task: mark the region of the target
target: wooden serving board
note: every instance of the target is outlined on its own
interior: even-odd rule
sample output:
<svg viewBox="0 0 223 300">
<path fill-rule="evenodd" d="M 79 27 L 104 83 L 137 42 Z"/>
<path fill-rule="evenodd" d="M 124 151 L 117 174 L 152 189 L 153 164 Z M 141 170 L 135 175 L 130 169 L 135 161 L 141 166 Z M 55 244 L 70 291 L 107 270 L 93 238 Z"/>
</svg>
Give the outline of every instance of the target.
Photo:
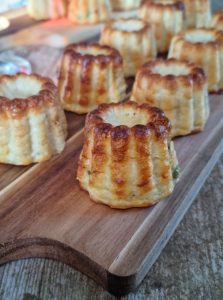
<svg viewBox="0 0 223 300">
<path fill-rule="evenodd" d="M 64 18 L 54 20 L 40 21 L 36 21 L 30 18 L 26 13 L 25 9 L 22 9 L 25 11 L 16 18 L 9 18 L 10 22 L 10 27 L 0 32 L 1 41 L 0 46 L 0 51 L 21 45 L 37 45 L 41 44 L 50 46 L 58 48 L 62 48 L 70 43 L 83 41 L 95 38 L 99 35 L 102 28 L 104 24 L 86 25 L 80 25 L 72 23 L 68 19 Z M 112 13 L 112 18 L 116 18 L 123 17 L 123 18 L 134 17 L 137 15 L 137 11 L 132 11 L 128 12 L 118 12 Z"/>
<path fill-rule="evenodd" d="M 103 205 L 96 204 L 90 200 L 88 194 L 80 189 L 79 185 L 75 178 L 78 158 L 82 147 L 83 135 L 84 116 L 68 113 L 69 136 L 65 151 L 60 155 L 46 162 L 26 167 L 17 167 L 6 165 L 0 165 L 0 264 L 17 259 L 31 257 L 40 257 L 51 258 L 61 261 L 74 267 L 92 278 L 113 294 L 118 295 L 126 294 L 138 286 L 163 249 L 194 199 L 223 151 L 223 120 L 222 116 L 223 108 L 223 95 L 214 95 L 210 97 L 211 109 L 211 115 L 204 132 L 186 137 L 175 139 L 175 145 L 181 169 L 181 178 L 172 195 L 151 208 L 137 209 L 130 209 L 125 211 L 115 210 Z M 55 61 L 59 59 L 61 53 L 56 50 L 45 48 L 32 49 L 32 51 L 19 48 L 18 53 L 26 55 L 33 63 L 41 57 L 42 61 L 48 57 L 48 64 L 53 68 L 42 69 L 34 68 L 36 72 L 51 76 L 56 81 L 56 72 Z"/>
</svg>

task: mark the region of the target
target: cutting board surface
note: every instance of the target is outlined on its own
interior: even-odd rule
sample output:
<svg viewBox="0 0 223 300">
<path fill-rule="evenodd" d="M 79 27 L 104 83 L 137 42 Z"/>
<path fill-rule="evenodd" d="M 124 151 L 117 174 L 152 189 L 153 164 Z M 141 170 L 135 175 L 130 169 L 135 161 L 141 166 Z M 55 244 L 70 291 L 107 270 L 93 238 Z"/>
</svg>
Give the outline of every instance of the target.
<svg viewBox="0 0 223 300">
<path fill-rule="evenodd" d="M 137 287 L 148 271 L 169 239 L 198 192 L 223 150 L 223 120 L 222 116 L 223 108 L 223 95 L 212 95 L 210 99 L 211 107 L 211 115 L 204 132 L 186 137 L 175 139 L 175 145 L 181 169 L 181 178 L 172 195 L 151 208 L 137 209 L 130 209 L 125 211 L 115 210 L 103 205 L 96 204 L 90 200 L 88 194 L 81 190 L 75 178 L 78 158 L 82 147 L 84 118 L 75 114 L 67 113 L 69 132 L 68 142 L 65 151 L 61 154 L 46 162 L 37 164 L 27 167 L 17 167 L 0 164 L 0 263 L 4 263 L 15 259 L 27 257 L 47 257 L 62 261 L 74 267 L 88 275 L 116 295 L 124 294 Z M 50 76 L 56 82 L 58 63 L 61 55 L 60 51 L 45 47 L 21 48 L 16 51 L 30 60 L 36 73 Z M 49 61 L 43 70 L 38 62 Z"/>
<path fill-rule="evenodd" d="M 10 18 L 10 25 L 7 29 L 0 32 L 1 41 L 0 46 L 0 50 L 8 49 L 11 47 L 16 47 L 19 45 L 39 45 L 41 44 L 51 46 L 58 48 L 62 48 L 70 43 L 83 41 L 95 38 L 99 35 L 102 28 L 104 24 L 84 25 L 80 25 L 70 22 L 68 19 L 64 18 L 53 20 L 37 21 L 30 18 L 26 13 L 25 8 L 23 14 L 16 18 Z M 112 18 L 117 18 L 121 17 L 125 18 L 137 16 L 137 11 L 131 11 L 129 12 L 116 12 L 112 13 Z"/>
</svg>

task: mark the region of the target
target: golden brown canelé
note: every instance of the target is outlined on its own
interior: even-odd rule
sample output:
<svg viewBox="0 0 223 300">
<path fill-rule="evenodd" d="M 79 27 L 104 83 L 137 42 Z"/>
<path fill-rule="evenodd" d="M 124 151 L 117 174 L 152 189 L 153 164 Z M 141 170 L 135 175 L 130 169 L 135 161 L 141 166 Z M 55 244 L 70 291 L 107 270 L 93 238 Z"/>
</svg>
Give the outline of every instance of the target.
<svg viewBox="0 0 223 300">
<path fill-rule="evenodd" d="M 27 9 L 29 15 L 33 18 L 38 20 L 47 19 L 54 19 L 58 18 L 63 17 L 66 15 L 67 11 L 67 0 L 56 0 L 58 1 L 52 0 L 28 0 Z"/>
<path fill-rule="evenodd" d="M 86 113 L 96 108 L 99 104 L 119 101 L 124 100 L 126 93 L 126 85 L 123 70 L 123 61 L 118 51 L 107 46 L 103 46 L 96 44 L 88 44 L 83 43 L 79 44 L 74 44 L 70 45 L 65 49 L 62 61 L 58 87 L 60 99 L 65 110 L 66 110 L 78 113 Z"/>
<path fill-rule="evenodd" d="M 56 87 L 50 79 L 36 75 L 30 75 L 19 74 L 12 76 L 4 75 L 0 76 L 0 163 L 7 163 L 17 165 L 27 165 L 36 162 L 40 162 L 49 159 L 54 155 L 62 152 L 65 146 L 65 140 L 67 133 L 67 127 L 64 112 L 58 99 Z"/>
<path fill-rule="evenodd" d="M 182 1 L 170 1 L 172 0 L 167 1 L 161 0 L 157 1 L 151 0 L 144 0 L 140 6 L 139 15 L 140 18 L 148 22 L 153 26 L 155 34 L 157 46 L 158 53 L 164 53 L 168 52 L 170 43 L 173 36 L 178 33 L 182 31 L 185 27 L 184 10 L 184 6 Z"/>
<path fill-rule="evenodd" d="M 86 24 L 99 23 L 107 20 L 110 16 L 111 11 L 110 0 L 71 0 L 69 1 L 68 12 L 68 19 L 73 22 L 80 24 Z"/>
<path fill-rule="evenodd" d="M 184 2 L 186 18 L 187 28 L 200 28 L 204 27 L 206 28 L 210 27 L 211 20 L 212 16 L 211 7 L 211 0 L 180 0 Z"/>
<path fill-rule="evenodd" d="M 199 132 L 203 129 L 209 115 L 209 105 L 207 83 L 206 77 L 202 69 L 193 64 L 173 59 L 165 60 L 160 59 L 146 64 L 138 71 L 134 85 L 131 99 L 139 103 L 146 103 L 159 108 L 164 111 L 165 114 L 171 122 L 172 128 L 171 135 L 172 137 L 189 134 L 193 132 Z"/>
<path fill-rule="evenodd" d="M 112 8 L 115 11 L 124 11 L 136 9 L 140 6 L 140 0 L 110 0 Z"/>
<path fill-rule="evenodd" d="M 222 10 L 215 12 L 215 14 L 213 16 L 212 20 L 211 27 L 216 29 L 219 30 L 223 30 L 223 10 Z"/>
<path fill-rule="evenodd" d="M 223 90 L 223 32 L 210 29 L 192 29 L 181 33 L 177 35 L 172 39 L 168 57 L 187 61 L 192 62 L 203 68 L 207 76 L 208 82 L 208 88 L 209 92 L 218 92 Z"/>
<path fill-rule="evenodd" d="M 80 157 L 78 166 L 77 177 L 82 188 L 88 191 L 91 199 L 97 202 L 103 203 L 114 208 L 125 209 L 133 207 L 144 207 L 153 205 L 165 197 L 172 193 L 176 182 L 179 176 L 178 164 L 173 144 L 170 139 L 170 122 L 158 108 L 151 107 L 146 104 L 139 105 L 135 102 L 128 102 L 116 103 L 101 105 L 99 108 L 88 114 L 85 125 L 84 145 Z"/>
<path fill-rule="evenodd" d="M 118 50 L 123 58 L 124 62 L 124 73 L 126 77 L 135 75 L 137 70 L 141 66 L 147 61 L 156 57 L 157 53 L 156 48 L 156 44 L 154 34 L 151 26 L 147 22 L 132 18 L 127 19 L 121 19 L 110 21 L 107 23 L 101 33 L 100 44 L 110 46 Z"/>
</svg>

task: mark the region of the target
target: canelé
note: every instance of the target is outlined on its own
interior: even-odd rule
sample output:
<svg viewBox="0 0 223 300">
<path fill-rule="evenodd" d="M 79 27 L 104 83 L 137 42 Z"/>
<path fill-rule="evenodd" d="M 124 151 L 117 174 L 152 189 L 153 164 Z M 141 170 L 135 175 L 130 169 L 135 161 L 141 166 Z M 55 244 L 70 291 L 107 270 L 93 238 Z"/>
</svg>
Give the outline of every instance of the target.
<svg viewBox="0 0 223 300">
<path fill-rule="evenodd" d="M 171 122 L 172 127 L 171 136 L 187 135 L 193 132 L 197 132 L 203 129 L 209 115 L 209 107 L 207 81 L 203 69 L 200 68 L 193 64 L 173 59 L 165 60 L 160 59 L 146 64 L 138 71 L 134 85 L 131 99 L 139 103 L 147 103 L 162 109 Z"/>
<path fill-rule="evenodd" d="M 61 65 L 58 87 L 60 99 L 64 109 L 81 114 L 86 113 L 94 109 L 100 104 L 120 101 L 125 99 L 126 93 L 126 85 L 123 70 L 123 60 L 118 51 L 107 46 L 103 46 L 96 44 L 88 44 L 82 43 L 80 44 L 74 44 L 70 45 L 65 49 Z"/>
<path fill-rule="evenodd" d="M 34 75 L 17 74 L 13 76 L 4 75 L 0 76 L 0 163 L 7 163 L 17 165 L 27 165 L 36 162 L 40 162 L 49 159 L 54 155 L 62 152 L 65 146 L 65 140 L 67 132 L 67 127 L 64 112 L 58 98 L 56 87 L 50 79 Z"/>
<path fill-rule="evenodd" d="M 80 157 L 78 166 L 77 177 L 82 188 L 89 192 L 90 198 L 96 202 L 104 203 L 110 207 L 124 209 L 134 207 L 140 207 L 151 206 L 172 193 L 176 182 L 179 176 L 179 172 L 177 160 L 173 144 L 170 138 L 170 122 L 158 108 L 151 107 L 147 104 L 140 105 L 135 102 L 129 102 L 106 104 L 100 106 L 99 108 L 88 114 L 85 125 L 84 144 Z"/>
</svg>

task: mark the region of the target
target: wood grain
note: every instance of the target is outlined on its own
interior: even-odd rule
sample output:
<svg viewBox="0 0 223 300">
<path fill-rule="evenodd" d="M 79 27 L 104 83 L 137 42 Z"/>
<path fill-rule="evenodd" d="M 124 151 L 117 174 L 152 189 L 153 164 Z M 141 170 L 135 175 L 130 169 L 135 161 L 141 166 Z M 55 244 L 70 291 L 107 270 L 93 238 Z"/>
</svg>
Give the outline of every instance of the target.
<svg viewBox="0 0 223 300">
<path fill-rule="evenodd" d="M 148 299 L 152 300 L 159 299 L 223 299 L 223 292 L 222 283 L 223 279 L 222 260 L 223 238 L 222 207 L 223 160 L 221 159 L 211 176 L 205 184 L 197 200 L 193 205 L 174 235 L 170 242 L 162 253 L 157 262 L 151 269 L 139 290 L 122 299 Z M 116 299 L 86 277 L 73 269 L 61 263 L 45 259 L 31 259 L 27 260 L 21 260 L 4 265 L 0 269 L 0 299 L 8 300 L 17 299 L 79 299 L 106 300 Z M 213 0 L 212 3 L 217 8 L 222 8 L 222 3 L 218 0 Z"/>
<path fill-rule="evenodd" d="M 14 18 L 11 17 L 10 19 L 6 13 L 5 16 L 9 19 L 10 23 L 10 25 L 7 29 L 0 31 L 0 37 L 7 36 L 7 35 L 14 34 L 19 31 L 23 29 L 31 27 L 40 23 L 40 21 L 36 21 L 32 19 L 27 15 L 22 14 L 22 15 L 17 16 Z"/>
<path fill-rule="evenodd" d="M 10 27 L 0 33 L 1 41 L 0 46 L 0 50 L 5 50 L 14 47 L 28 45 L 45 45 L 52 46 L 58 48 L 62 48 L 71 43 L 84 41 L 92 39 L 99 36 L 100 32 L 102 28 L 103 24 L 87 25 L 78 25 L 70 22 L 67 18 L 63 18 L 54 20 L 40 21 L 36 21 L 30 18 L 26 13 L 24 8 L 24 14 L 16 18 L 10 18 Z M 135 11 L 129 11 L 131 12 L 113 13 L 111 18 L 128 17 L 132 17 L 136 16 L 137 12 Z"/>
<path fill-rule="evenodd" d="M 222 138 L 223 134 L 221 113 L 223 108 L 222 96 L 211 96 L 211 117 L 203 133 L 177 139 L 175 143 L 181 167 L 183 172 L 181 180 L 172 196 L 152 208 L 144 209 L 133 209 L 125 212 L 114 210 L 101 205 L 97 205 L 90 201 L 86 192 L 80 190 L 79 186 L 75 180 L 76 167 L 83 140 L 82 131 L 85 117 L 67 112 L 69 134 L 67 146 L 63 154 L 54 158 L 50 161 L 28 167 L 15 167 L 7 165 L 0 165 L 0 245 L 0 263 L 24 257 L 44 257 L 53 258 L 75 267 L 91 277 L 110 291 L 116 294 L 126 293 L 135 288 L 141 281 L 165 245 L 194 198 L 199 189 L 222 151 Z M 34 71 L 42 75 L 48 75 L 56 82 L 60 63 L 61 51 L 46 47 L 17 48 L 15 53 L 28 58 L 32 65 Z"/>
<path fill-rule="evenodd" d="M 77 268 L 92 277 L 110 291 L 116 294 L 122 294 L 130 291 L 139 284 L 165 245 L 190 205 L 210 171 L 222 152 L 223 121 L 221 116 L 223 108 L 222 96 L 211 96 L 211 116 L 207 125 L 205 132 L 187 137 L 177 139 L 175 143 L 182 171 L 182 177 L 173 194 L 167 199 L 152 208 L 144 209 L 134 209 L 124 212 L 96 204 L 90 201 L 87 193 L 81 190 L 75 179 L 76 167 L 83 140 L 82 129 L 70 138 L 63 154 L 47 162 L 35 165 L 0 191 L 0 241 L 2 245 L 0 249 L 0 263 L 23 257 L 43 256 L 60 260 Z"/>
<path fill-rule="evenodd" d="M 147 275 L 138 289 L 127 296 L 119 298 L 121 300 L 145 299 L 152 300 L 158 300 L 169 299 L 173 300 L 204 299 L 223 299 L 223 288 L 222 284 L 223 280 L 222 258 L 223 240 L 223 220 L 222 216 L 223 208 L 222 194 L 223 180 L 223 155 L 205 183 L 201 191 L 171 239 Z M 62 263 L 49 259 L 31 258 L 11 262 L 0 267 L 0 299 L 8 300 L 17 299 L 30 300 L 39 299 L 56 300 L 54 299 L 79 300 L 113 300 L 117 299 L 89 278 L 72 268 Z"/>
<path fill-rule="evenodd" d="M 63 48 L 68 44 L 72 42 L 78 42 L 90 39 L 99 35 L 100 31 L 102 27 L 102 24 L 91 25 L 84 25 L 78 26 L 72 23 L 64 18 L 56 20 L 51 20 L 40 22 L 36 22 L 32 20 L 26 15 L 18 19 L 11 20 L 12 26 L 7 29 L 9 32 L 14 27 L 13 22 L 15 23 L 20 22 L 20 24 L 24 24 L 23 29 L 18 31 L 18 32 L 1 37 L 0 50 L 3 50 L 22 45 L 41 45 L 39 44 L 51 46 L 58 48 Z"/>
</svg>

